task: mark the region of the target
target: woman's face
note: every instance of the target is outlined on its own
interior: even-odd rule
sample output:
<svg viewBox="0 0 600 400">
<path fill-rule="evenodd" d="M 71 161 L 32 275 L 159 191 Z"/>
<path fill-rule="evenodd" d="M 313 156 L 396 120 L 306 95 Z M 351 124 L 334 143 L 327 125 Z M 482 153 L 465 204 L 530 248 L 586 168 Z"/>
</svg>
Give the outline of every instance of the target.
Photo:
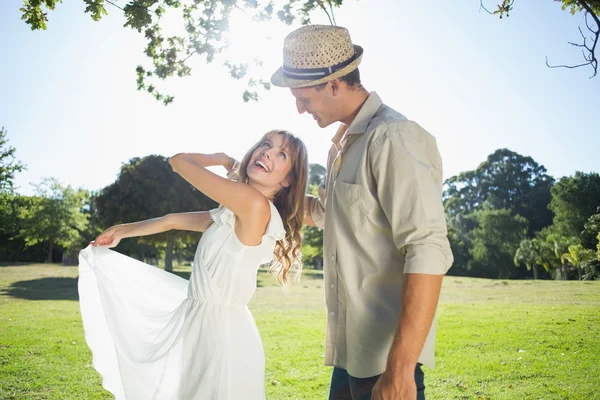
<svg viewBox="0 0 600 400">
<path fill-rule="evenodd" d="M 292 156 L 286 145 L 287 141 L 284 135 L 276 133 L 271 133 L 260 143 L 258 147 L 253 153 L 247 167 L 248 183 L 258 189 L 263 189 L 267 191 L 260 190 L 268 197 L 272 197 L 284 187 L 289 186 L 289 173 L 292 167 Z"/>
</svg>

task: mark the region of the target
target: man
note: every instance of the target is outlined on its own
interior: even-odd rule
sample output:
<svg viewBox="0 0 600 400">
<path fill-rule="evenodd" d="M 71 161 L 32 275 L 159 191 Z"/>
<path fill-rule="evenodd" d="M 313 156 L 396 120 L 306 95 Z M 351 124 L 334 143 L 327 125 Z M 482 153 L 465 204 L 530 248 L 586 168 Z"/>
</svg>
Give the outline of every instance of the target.
<svg viewBox="0 0 600 400">
<path fill-rule="evenodd" d="M 310 113 L 322 129 L 337 121 L 341 122 L 329 153 L 326 181 L 317 198 L 308 197 L 306 223 L 324 228 L 324 273 L 327 313 L 326 351 L 325 364 L 333 366 L 329 400 L 398 399 L 404 400 L 425 399 L 421 364 L 434 368 L 435 315 L 443 276 L 452 264 L 441 194 L 442 188 L 442 165 L 435 139 L 421 127 L 384 104 L 375 92 L 370 93 L 361 85 L 358 67 L 364 50 L 353 43 L 347 30 L 341 27 L 312 25 L 300 28 L 285 37 L 283 65 L 270 79 L 275 86 L 290 88 L 299 113 Z"/>
</svg>

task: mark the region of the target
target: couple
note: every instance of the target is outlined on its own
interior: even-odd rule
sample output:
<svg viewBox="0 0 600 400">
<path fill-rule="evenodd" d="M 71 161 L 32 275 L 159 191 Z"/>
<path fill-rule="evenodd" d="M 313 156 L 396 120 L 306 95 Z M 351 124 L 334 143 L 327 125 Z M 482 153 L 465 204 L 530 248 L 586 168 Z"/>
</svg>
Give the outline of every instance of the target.
<svg viewBox="0 0 600 400">
<path fill-rule="evenodd" d="M 308 160 L 303 142 L 286 131 L 270 131 L 238 162 L 224 154 L 178 154 L 169 159 L 172 169 L 221 206 L 208 212 L 183 213 L 109 228 L 80 254 L 80 303 L 86 338 L 93 354 L 93 365 L 103 376 L 103 386 L 119 399 L 264 400 L 264 355 L 260 337 L 247 305 L 255 290 L 258 265 L 270 263 L 277 280 L 284 285 L 293 269 L 299 266 L 300 230 L 303 223 L 324 228 L 324 276 L 327 308 L 326 365 L 334 366 L 328 395 L 331 400 L 351 399 L 404 400 L 425 399 L 422 364 L 434 367 L 435 317 L 442 279 L 452 262 L 441 199 L 442 167 L 435 139 L 418 125 L 382 103 L 377 94 L 367 92 L 361 84 L 358 68 L 364 49 L 352 43 L 348 31 L 342 27 L 310 25 L 297 29 L 285 38 L 283 65 L 271 78 L 273 85 L 290 88 L 299 113 L 310 113 L 321 128 L 341 121 L 329 154 L 326 180 L 317 197 L 306 196 Z M 109 250 L 123 238 L 157 233 L 171 229 L 204 231 L 196 252 L 190 282 Z M 236 179 L 224 179 L 205 168 L 222 164 Z"/>
</svg>

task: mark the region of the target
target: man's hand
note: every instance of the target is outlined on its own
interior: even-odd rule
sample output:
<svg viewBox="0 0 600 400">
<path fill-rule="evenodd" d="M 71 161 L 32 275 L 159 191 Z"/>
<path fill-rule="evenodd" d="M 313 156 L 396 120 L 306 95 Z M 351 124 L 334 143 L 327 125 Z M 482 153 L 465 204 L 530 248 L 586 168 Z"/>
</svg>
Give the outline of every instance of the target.
<svg viewBox="0 0 600 400">
<path fill-rule="evenodd" d="M 396 374 L 387 371 L 382 374 L 375 385 L 372 391 L 371 400 L 415 400 L 417 397 L 417 392 L 414 374 L 414 370 L 403 372 L 404 373 Z"/>
</svg>

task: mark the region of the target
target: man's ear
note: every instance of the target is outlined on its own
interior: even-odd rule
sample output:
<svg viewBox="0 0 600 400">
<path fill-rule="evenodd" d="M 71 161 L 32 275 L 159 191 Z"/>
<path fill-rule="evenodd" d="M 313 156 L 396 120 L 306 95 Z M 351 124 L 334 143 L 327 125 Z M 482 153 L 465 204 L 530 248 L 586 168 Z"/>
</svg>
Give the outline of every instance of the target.
<svg viewBox="0 0 600 400">
<path fill-rule="evenodd" d="M 335 79 L 329 82 L 330 89 L 332 96 L 336 96 L 339 94 L 341 82 L 339 79 Z"/>
</svg>

